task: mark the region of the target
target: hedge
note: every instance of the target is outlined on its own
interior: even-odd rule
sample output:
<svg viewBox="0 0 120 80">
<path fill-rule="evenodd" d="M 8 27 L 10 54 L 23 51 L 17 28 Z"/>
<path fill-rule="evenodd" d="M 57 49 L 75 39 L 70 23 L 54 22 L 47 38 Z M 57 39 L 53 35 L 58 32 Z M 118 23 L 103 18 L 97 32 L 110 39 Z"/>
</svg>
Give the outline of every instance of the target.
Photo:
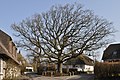
<svg viewBox="0 0 120 80">
<path fill-rule="evenodd" d="M 120 76 L 120 62 L 96 62 L 94 69 L 94 74 L 95 72 L 96 77 L 109 77 L 116 76 Z"/>
</svg>

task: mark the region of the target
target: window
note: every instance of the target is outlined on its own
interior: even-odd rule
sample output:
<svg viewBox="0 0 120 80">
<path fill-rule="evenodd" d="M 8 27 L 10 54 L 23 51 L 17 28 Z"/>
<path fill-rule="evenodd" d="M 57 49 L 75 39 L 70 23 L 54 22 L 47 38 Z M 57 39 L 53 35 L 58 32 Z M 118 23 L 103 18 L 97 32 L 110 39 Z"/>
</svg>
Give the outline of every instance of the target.
<svg viewBox="0 0 120 80">
<path fill-rule="evenodd" d="M 117 51 L 115 51 L 114 50 L 113 55 L 116 55 L 117 53 Z"/>
<path fill-rule="evenodd" d="M 112 59 L 116 59 L 117 57 L 117 51 L 113 51 L 112 54 L 111 58 L 112 56 Z"/>
<path fill-rule="evenodd" d="M 32 69 L 26 69 L 26 72 L 32 72 Z"/>
</svg>

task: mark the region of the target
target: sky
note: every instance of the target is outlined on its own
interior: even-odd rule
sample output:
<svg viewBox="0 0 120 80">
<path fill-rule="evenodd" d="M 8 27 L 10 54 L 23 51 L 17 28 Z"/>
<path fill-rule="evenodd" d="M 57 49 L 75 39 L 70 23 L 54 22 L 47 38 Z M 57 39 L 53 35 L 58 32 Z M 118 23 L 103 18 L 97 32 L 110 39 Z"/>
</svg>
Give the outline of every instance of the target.
<svg viewBox="0 0 120 80">
<path fill-rule="evenodd" d="M 114 43 L 119 43 L 120 41 L 120 23 L 119 25 L 120 21 L 120 0 L 0 0 L 0 29 L 7 33 L 9 35 L 13 38 L 13 41 L 17 40 L 16 39 L 13 35 L 14 31 L 12 30 L 10 26 L 14 23 L 18 23 L 22 21 L 22 20 L 28 18 L 26 17 L 30 17 L 36 13 L 39 13 L 44 12 L 49 10 L 52 5 L 56 5 L 60 4 L 63 5 L 69 3 L 69 4 L 74 3 L 74 2 L 79 3 L 83 5 L 85 9 L 88 9 L 93 10 L 94 13 L 100 17 L 104 18 L 110 21 L 111 22 L 113 22 L 114 28 L 118 31 L 114 34 L 113 39 L 114 37 Z"/>
</svg>

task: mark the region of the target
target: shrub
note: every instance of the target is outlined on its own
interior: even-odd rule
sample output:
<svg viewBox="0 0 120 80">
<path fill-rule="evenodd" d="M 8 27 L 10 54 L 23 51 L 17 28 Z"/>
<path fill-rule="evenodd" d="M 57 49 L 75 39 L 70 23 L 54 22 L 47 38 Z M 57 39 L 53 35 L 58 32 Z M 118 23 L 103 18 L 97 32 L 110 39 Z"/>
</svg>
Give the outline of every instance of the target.
<svg viewBox="0 0 120 80">
<path fill-rule="evenodd" d="M 105 77 L 118 76 L 120 75 L 120 62 L 96 62 L 94 69 L 96 70 L 94 70 L 96 77 Z"/>
</svg>

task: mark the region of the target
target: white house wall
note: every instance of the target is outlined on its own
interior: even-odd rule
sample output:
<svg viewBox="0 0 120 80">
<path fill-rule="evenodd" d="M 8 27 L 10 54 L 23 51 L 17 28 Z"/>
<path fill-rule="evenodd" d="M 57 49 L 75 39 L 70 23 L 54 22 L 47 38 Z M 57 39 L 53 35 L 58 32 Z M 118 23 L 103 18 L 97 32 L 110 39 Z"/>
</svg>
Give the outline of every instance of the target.
<svg viewBox="0 0 120 80">
<path fill-rule="evenodd" d="M 93 72 L 94 70 L 94 66 L 87 65 L 83 65 L 86 66 L 84 68 L 84 72 L 88 72 L 89 71 Z"/>
<path fill-rule="evenodd" d="M 10 60 L 6 61 L 6 73 L 5 78 L 7 79 L 11 79 L 20 75 L 20 66 L 19 68 L 18 64 L 16 64 L 12 59 L 8 59 Z"/>
<path fill-rule="evenodd" d="M 3 77 L 5 77 L 5 75 L 6 63 L 7 62 L 3 61 Z"/>
<path fill-rule="evenodd" d="M 86 65 L 74 65 L 76 66 L 70 65 L 64 65 L 63 68 L 76 69 L 77 69 L 77 71 L 90 72 L 94 72 L 94 66 Z"/>
<path fill-rule="evenodd" d="M 2 80 L 4 75 L 3 72 L 3 61 L 1 57 L 0 60 L 0 80 Z"/>
</svg>

